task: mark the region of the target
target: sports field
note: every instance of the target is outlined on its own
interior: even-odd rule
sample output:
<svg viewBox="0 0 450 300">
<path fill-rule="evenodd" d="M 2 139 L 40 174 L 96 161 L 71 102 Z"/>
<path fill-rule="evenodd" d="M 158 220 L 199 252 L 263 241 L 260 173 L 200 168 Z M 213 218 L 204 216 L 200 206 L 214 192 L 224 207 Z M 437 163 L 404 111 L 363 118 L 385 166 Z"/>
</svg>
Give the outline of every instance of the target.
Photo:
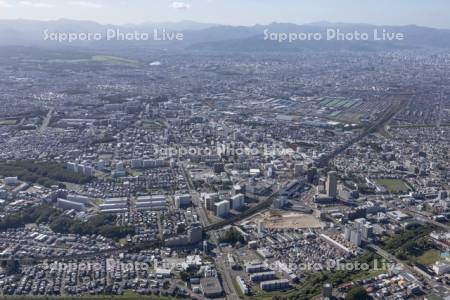
<svg viewBox="0 0 450 300">
<path fill-rule="evenodd" d="M 400 179 L 379 179 L 375 180 L 375 182 L 380 185 L 385 187 L 388 191 L 389 192 L 394 194 L 405 193 L 406 193 L 412 190 L 411 189 L 406 183 L 406 182 Z"/>
</svg>

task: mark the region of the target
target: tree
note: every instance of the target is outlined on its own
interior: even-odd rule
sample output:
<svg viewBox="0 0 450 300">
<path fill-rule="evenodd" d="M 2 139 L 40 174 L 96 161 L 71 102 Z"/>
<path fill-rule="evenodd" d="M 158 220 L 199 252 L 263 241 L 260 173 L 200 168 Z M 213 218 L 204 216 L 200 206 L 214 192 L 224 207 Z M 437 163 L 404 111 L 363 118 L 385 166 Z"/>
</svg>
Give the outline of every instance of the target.
<svg viewBox="0 0 450 300">
<path fill-rule="evenodd" d="M 176 230 L 177 232 L 177 234 L 183 234 L 186 230 L 186 225 L 182 223 L 178 225 Z"/>
<path fill-rule="evenodd" d="M 168 281 L 164 281 L 163 285 L 163 289 L 166 290 L 170 288 L 170 282 Z"/>
<path fill-rule="evenodd" d="M 184 271 L 183 270 L 180 274 L 181 281 L 182 280 L 186 282 L 190 279 L 190 277 L 189 273 L 188 273 Z"/>
<path fill-rule="evenodd" d="M 227 242 L 229 243 L 234 244 L 238 242 L 244 243 L 245 242 L 244 237 L 234 228 L 232 228 L 227 231 L 226 232 L 221 239 L 221 242 Z"/>
<path fill-rule="evenodd" d="M 15 260 L 11 258 L 7 260 L 6 267 L 6 273 L 9 275 L 14 275 L 19 274 L 21 270 L 20 266 L 19 261 Z"/>
<path fill-rule="evenodd" d="M 367 293 L 365 289 L 365 288 L 359 286 L 351 289 L 348 293 L 345 299 L 348 300 L 368 300 L 372 299 Z"/>
</svg>

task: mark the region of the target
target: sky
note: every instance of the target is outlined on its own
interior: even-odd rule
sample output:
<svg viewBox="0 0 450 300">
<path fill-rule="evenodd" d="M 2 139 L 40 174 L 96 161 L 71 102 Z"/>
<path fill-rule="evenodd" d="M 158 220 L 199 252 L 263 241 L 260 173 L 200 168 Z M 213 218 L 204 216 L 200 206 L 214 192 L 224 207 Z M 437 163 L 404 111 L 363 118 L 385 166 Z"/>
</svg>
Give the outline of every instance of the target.
<svg viewBox="0 0 450 300">
<path fill-rule="evenodd" d="M 450 0 L 297 0 L 140 0 L 0 0 L 0 19 L 20 19 L 53 20 L 62 18 L 80 20 L 90 20 L 106 24 L 116 24 L 191 20 L 201 22 L 234 25 L 268 24 L 272 22 L 290 22 L 300 24 L 324 21 L 354 23 L 366 23 L 380 25 L 408 25 L 413 24 L 430 27 L 450 29 Z"/>
</svg>

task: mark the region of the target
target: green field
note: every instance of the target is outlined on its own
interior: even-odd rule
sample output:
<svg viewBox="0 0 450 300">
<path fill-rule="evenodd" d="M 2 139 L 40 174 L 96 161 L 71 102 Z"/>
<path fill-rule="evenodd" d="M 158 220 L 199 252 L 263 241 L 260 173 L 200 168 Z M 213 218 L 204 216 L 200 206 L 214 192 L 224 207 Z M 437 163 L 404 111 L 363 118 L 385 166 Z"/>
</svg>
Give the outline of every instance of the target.
<svg viewBox="0 0 450 300">
<path fill-rule="evenodd" d="M 18 121 L 17 119 L 0 119 L 0 126 L 5 125 L 16 125 Z"/>
<path fill-rule="evenodd" d="M 129 66 L 133 67 L 138 65 L 138 61 L 126 59 L 124 58 L 113 56 L 102 56 L 98 55 L 100 56 L 92 56 L 91 58 L 81 59 L 54 59 L 47 61 L 50 63 L 76 64 L 83 63 L 102 63 L 112 65 L 116 65 Z"/>
<path fill-rule="evenodd" d="M 416 262 L 420 264 L 429 266 L 434 264 L 436 262 L 441 260 L 442 259 L 439 251 L 434 249 L 431 249 L 427 251 L 420 256 L 416 258 Z"/>
<path fill-rule="evenodd" d="M 389 193 L 397 194 L 402 193 L 406 193 L 410 191 L 411 191 L 411 189 L 406 182 L 400 179 L 376 179 L 375 182 L 380 185 L 384 187 L 388 190 Z"/>
<path fill-rule="evenodd" d="M 430 225 L 416 225 L 416 226 L 392 237 L 385 239 L 382 243 L 381 248 L 394 255 L 399 259 L 406 262 L 411 265 L 420 264 L 429 265 L 440 259 L 440 252 L 437 250 L 435 245 L 429 240 L 428 235 L 436 228 Z"/>
<path fill-rule="evenodd" d="M 138 62 L 134 60 L 131 60 L 119 57 L 111 56 L 93 56 L 91 59 L 92 61 L 97 62 L 104 62 L 110 64 L 125 65 L 129 65 L 133 66 L 138 64 Z"/>
</svg>

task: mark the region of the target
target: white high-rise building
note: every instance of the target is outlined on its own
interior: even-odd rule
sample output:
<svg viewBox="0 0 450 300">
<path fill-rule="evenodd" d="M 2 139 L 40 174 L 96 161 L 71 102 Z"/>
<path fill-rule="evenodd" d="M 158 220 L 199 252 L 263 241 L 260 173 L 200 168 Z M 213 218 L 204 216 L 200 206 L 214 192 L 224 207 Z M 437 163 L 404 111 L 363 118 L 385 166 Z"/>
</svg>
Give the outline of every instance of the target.
<svg viewBox="0 0 450 300">
<path fill-rule="evenodd" d="M 216 216 L 222 218 L 226 217 L 229 213 L 230 209 L 230 202 L 226 200 L 224 200 L 220 202 L 214 204 L 215 206 Z"/>
<path fill-rule="evenodd" d="M 231 203 L 232 209 L 238 210 L 244 206 L 244 202 L 245 198 L 243 194 L 238 194 L 232 197 L 231 198 Z"/>
<path fill-rule="evenodd" d="M 260 221 L 257 222 L 257 231 L 258 237 L 262 237 L 264 233 L 264 222 L 260 220 Z"/>
<path fill-rule="evenodd" d="M 356 229 L 351 231 L 350 240 L 350 242 L 356 246 L 360 246 L 361 244 L 362 235 L 360 231 Z"/>
</svg>

